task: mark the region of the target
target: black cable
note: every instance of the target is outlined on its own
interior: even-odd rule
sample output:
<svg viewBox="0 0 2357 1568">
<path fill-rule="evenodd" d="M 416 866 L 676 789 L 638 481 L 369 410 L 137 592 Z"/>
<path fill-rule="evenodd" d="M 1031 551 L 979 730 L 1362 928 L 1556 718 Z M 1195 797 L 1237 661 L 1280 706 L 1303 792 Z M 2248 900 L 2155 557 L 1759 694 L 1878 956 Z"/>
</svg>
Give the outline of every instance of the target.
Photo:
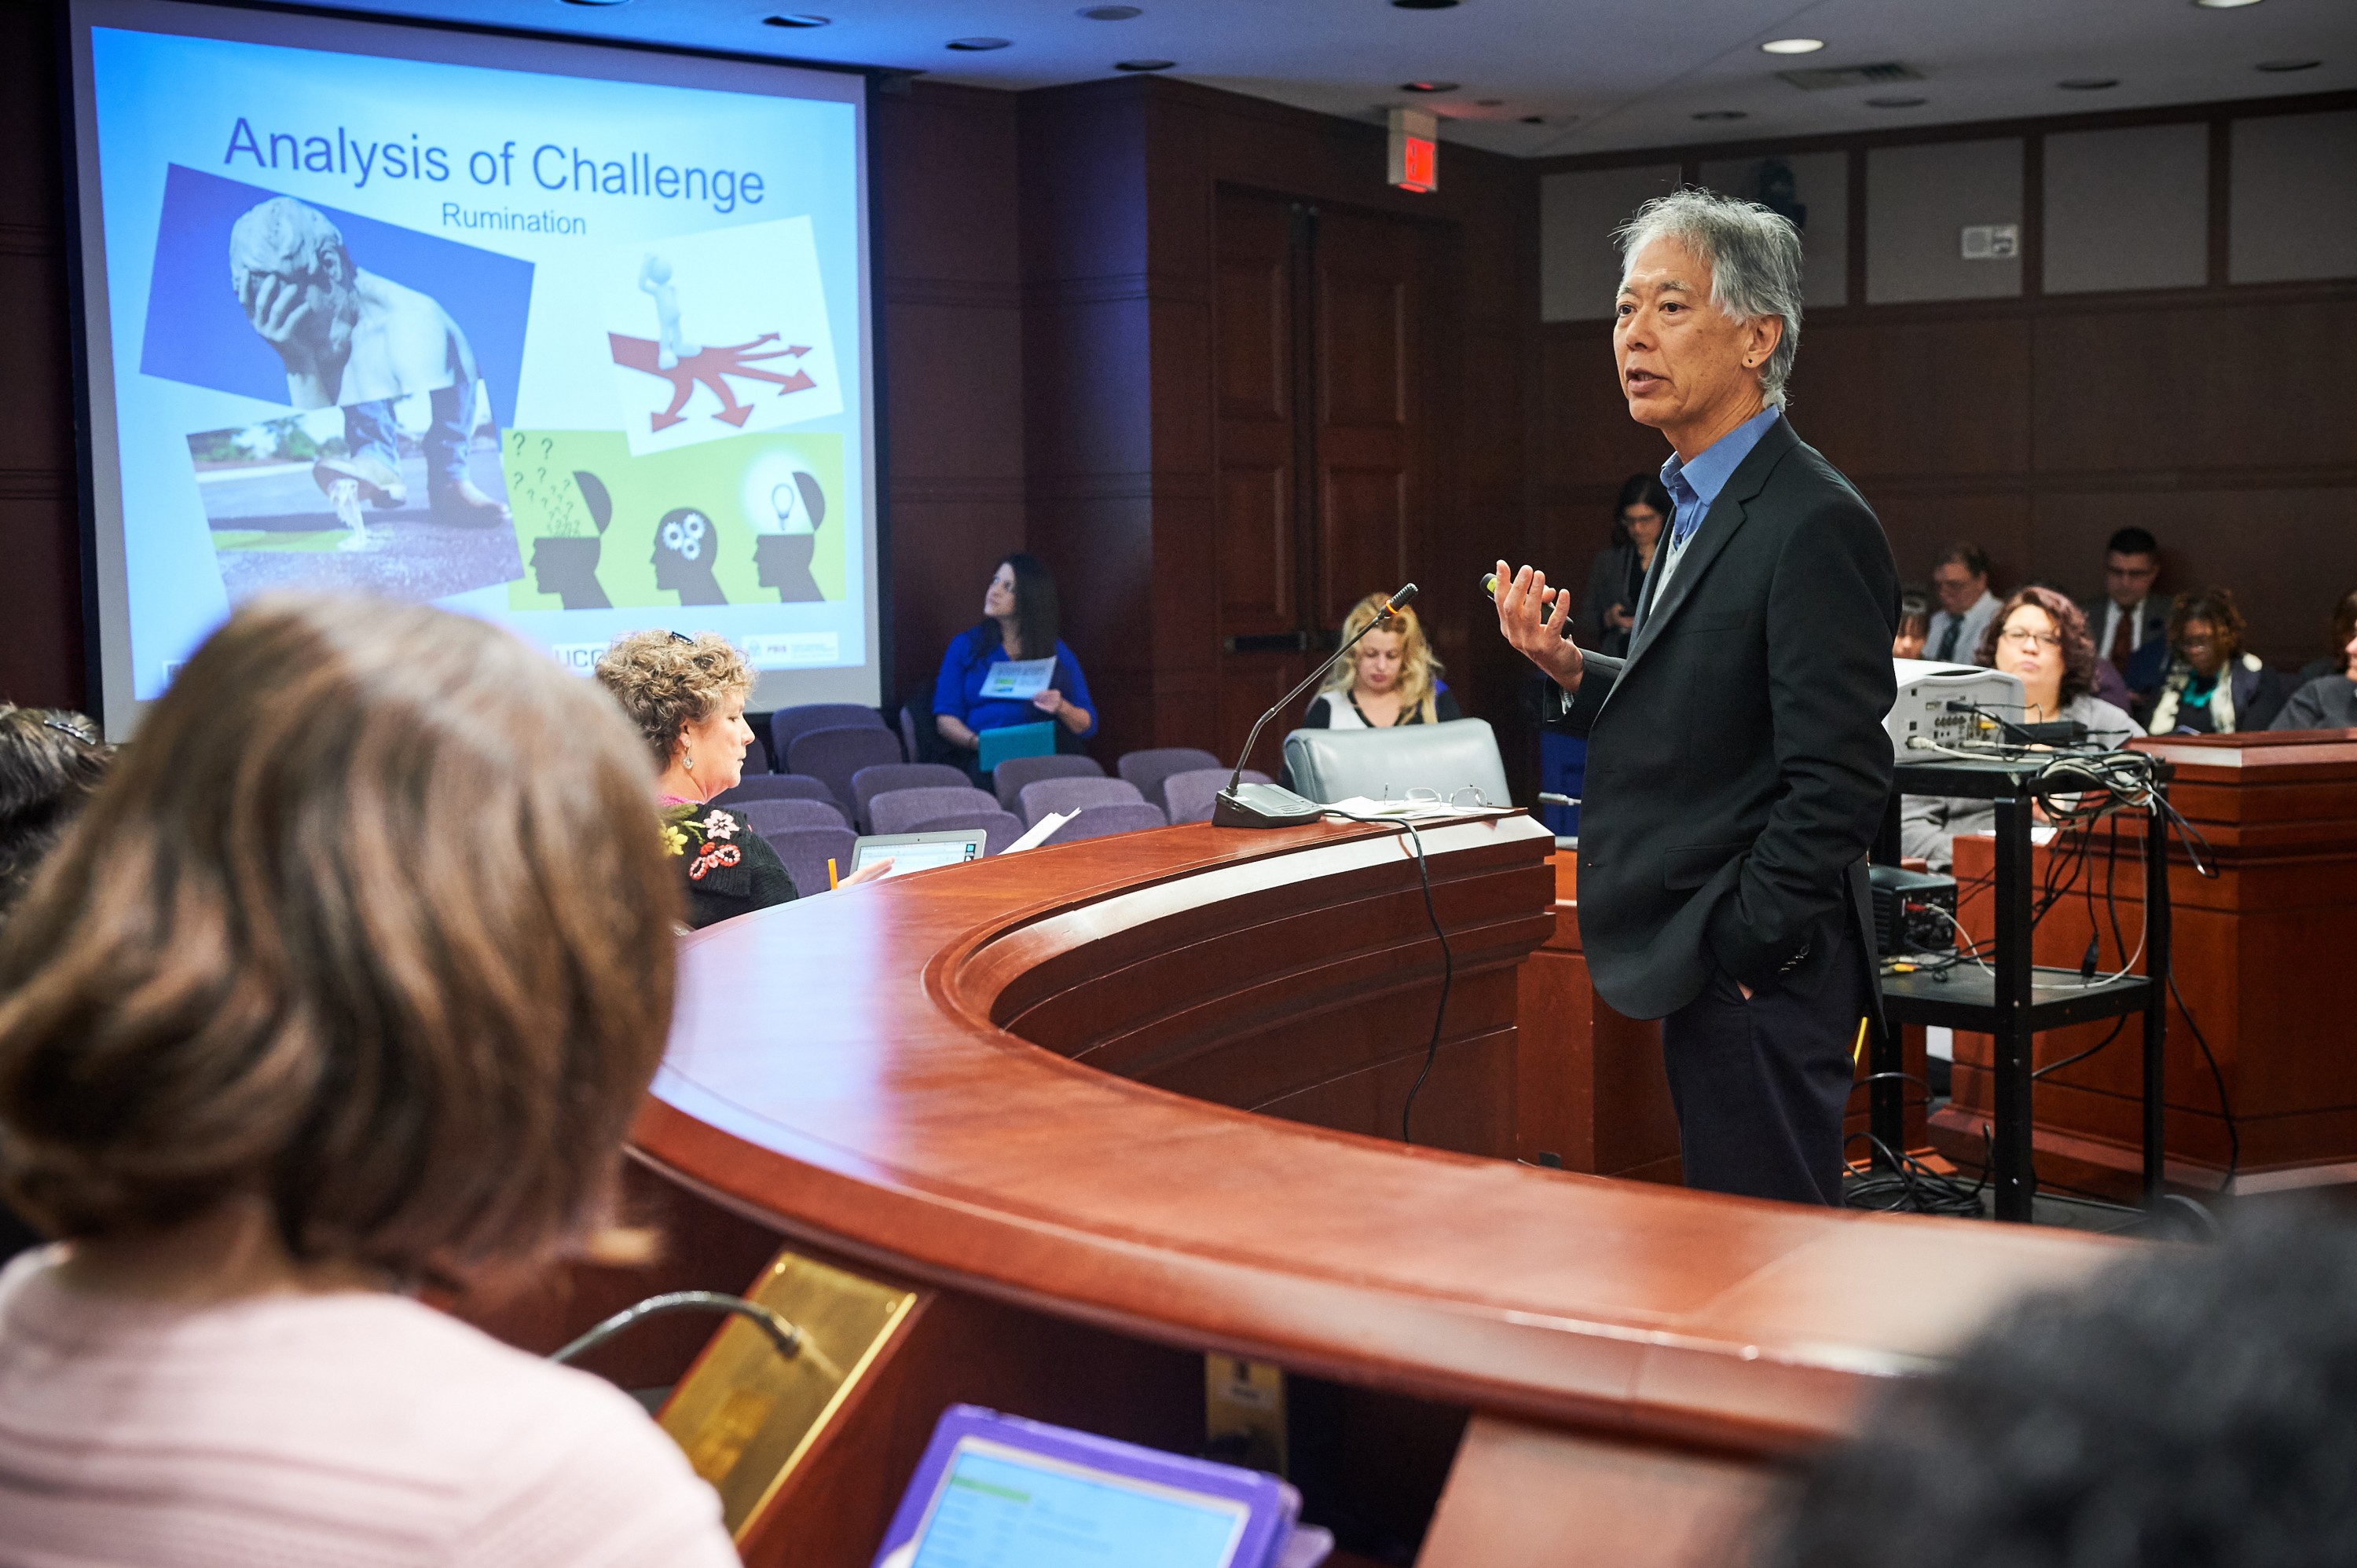
<svg viewBox="0 0 2357 1568">
<path fill-rule="evenodd" d="M 2175 981 L 2173 956 L 2167 978 L 2168 987 L 2199 1045 L 2212 1079 L 2230 1140 L 2230 1161 L 2217 1193 L 2222 1195 L 2230 1192 L 2239 1167 L 2239 1132 L 2218 1062 Z"/>
<path fill-rule="evenodd" d="M 1325 813 L 1356 822 L 1401 830 L 1414 843 L 1414 856 L 1418 868 L 1423 897 L 1431 929 L 1441 950 L 1443 965 L 1441 987 L 1425 1059 L 1402 1107 L 1402 1141 L 1412 1144 L 1412 1117 L 1414 1105 L 1435 1064 L 1441 1041 L 1446 1011 L 1453 983 L 1453 953 L 1436 909 L 1424 844 L 1415 823 L 1404 820 L 1362 816 L 1326 807 Z"/>
<path fill-rule="evenodd" d="M 2059 1070 L 2092 1058 L 2111 1045 L 2120 1033 L 2129 1016 L 2141 1015 L 2121 1014 L 2115 1017 L 2112 1030 L 2096 1045 L 2062 1059 L 2034 1069 L 2031 1075 L 2033 1081 Z"/>
</svg>

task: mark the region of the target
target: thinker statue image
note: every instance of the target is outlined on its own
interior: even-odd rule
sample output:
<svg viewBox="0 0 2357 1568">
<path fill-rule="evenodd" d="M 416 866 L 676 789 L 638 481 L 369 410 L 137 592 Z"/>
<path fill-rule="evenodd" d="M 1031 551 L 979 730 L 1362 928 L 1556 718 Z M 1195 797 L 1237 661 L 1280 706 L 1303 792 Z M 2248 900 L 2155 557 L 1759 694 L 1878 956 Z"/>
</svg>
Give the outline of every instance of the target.
<svg viewBox="0 0 2357 1568">
<path fill-rule="evenodd" d="M 658 368 L 662 371 L 673 370 L 682 359 L 694 358 L 702 349 L 683 340 L 676 287 L 672 284 L 673 269 L 667 260 L 651 252 L 643 259 L 638 285 L 653 298 L 658 322 Z"/>
<path fill-rule="evenodd" d="M 468 464 L 479 380 L 474 355 L 464 333 L 433 297 L 360 269 L 335 224 L 318 210 L 290 198 L 277 196 L 241 214 L 231 231 L 230 254 L 231 287 L 249 322 L 285 365 L 289 402 L 299 410 L 343 407 L 347 456 L 321 458 L 314 476 L 350 527 L 358 515 L 355 498 L 386 508 L 404 505 L 408 489 L 401 471 L 393 403 L 413 392 L 430 394 L 432 420 L 423 436 L 430 505 L 447 521 L 488 525 L 505 521 L 508 509 L 473 483 Z M 355 489 L 338 493 L 336 485 L 346 479 Z"/>
<path fill-rule="evenodd" d="M 713 571 L 717 558 L 717 528 L 706 514 L 694 508 L 677 508 L 664 514 L 658 523 L 651 558 L 658 589 L 676 592 L 681 606 L 727 604 Z"/>
<path fill-rule="evenodd" d="M 809 570 L 816 544 L 816 531 L 825 516 L 825 496 L 816 478 L 805 471 L 795 471 L 790 482 L 774 486 L 770 500 L 777 522 L 776 530 L 761 532 L 756 538 L 753 553 L 760 585 L 777 589 L 781 603 L 823 602 L 824 596 Z"/>
</svg>

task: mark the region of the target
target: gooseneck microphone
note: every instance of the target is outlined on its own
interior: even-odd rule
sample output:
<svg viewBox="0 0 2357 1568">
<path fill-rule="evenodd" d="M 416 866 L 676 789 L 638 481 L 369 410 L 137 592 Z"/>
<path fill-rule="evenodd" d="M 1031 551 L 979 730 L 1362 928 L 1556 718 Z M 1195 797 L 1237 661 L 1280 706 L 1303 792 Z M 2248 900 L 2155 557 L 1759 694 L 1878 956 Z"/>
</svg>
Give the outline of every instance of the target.
<svg viewBox="0 0 2357 1568">
<path fill-rule="evenodd" d="M 1242 775 L 1260 735 L 1268 723 L 1318 682 L 1365 636 L 1384 625 L 1419 593 L 1416 585 L 1410 582 L 1388 596 L 1381 612 L 1255 721 L 1227 786 L 1214 800 L 1213 826 L 1262 829 L 1301 824 L 1316 821 L 1323 814 L 1323 807 L 1277 785 L 1243 782 Z"/>
</svg>

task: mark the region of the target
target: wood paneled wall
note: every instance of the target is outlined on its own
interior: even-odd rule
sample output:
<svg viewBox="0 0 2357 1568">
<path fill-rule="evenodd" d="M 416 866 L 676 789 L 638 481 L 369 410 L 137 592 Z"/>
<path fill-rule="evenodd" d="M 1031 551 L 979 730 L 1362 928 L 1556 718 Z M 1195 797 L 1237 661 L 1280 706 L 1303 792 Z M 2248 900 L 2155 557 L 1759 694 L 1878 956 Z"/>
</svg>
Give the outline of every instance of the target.
<svg viewBox="0 0 2357 1568">
<path fill-rule="evenodd" d="M 0 295 L 16 305 L 0 337 L 0 700 L 78 708 L 84 701 L 81 572 L 63 220 L 63 178 L 51 7 L 38 1 L 0 0 Z"/>
<path fill-rule="evenodd" d="M 1017 98 L 1010 93 L 919 83 L 901 94 L 879 94 L 871 124 L 871 241 L 880 263 L 881 405 L 886 412 L 884 464 L 892 657 L 885 695 L 888 703 L 930 692 L 948 639 L 979 621 L 984 591 L 997 560 L 1027 544 L 1023 414 L 1024 348 L 1017 199 Z"/>
<path fill-rule="evenodd" d="M 1791 389 L 1793 425 L 1857 483 L 1888 528 L 1904 580 L 1923 583 L 1946 541 L 1975 538 L 1991 551 L 1999 590 L 2034 580 L 2097 594 L 2104 539 L 2126 524 L 2147 526 L 2164 542 L 2164 590 L 2222 584 L 2234 590 L 2250 621 L 2255 651 L 2290 666 L 2322 652 L 2331 604 L 2357 584 L 2357 378 L 2349 373 L 2349 344 L 2357 343 L 2357 280 L 2236 286 L 2224 282 L 2228 169 L 2212 168 L 2211 282 L 2200 288 L 2041 296 L 2033 265 L 2021 298 L 1866 306 L 1864 149 L 1887 142 L 1932 139 L 1920 131 L 1907 136 L 1827 138 L 1749 147 L 1674 149 L 1537 166 L 1535 170 L 1684 161 L 1689 179 L 1705 157 L 1846 148 L 1851 153 L 1851 304 L 1808 316 Z M 1536 557 L 1584 564 L 1606 539 L 1609 504 L 1620 480 L 1666 456 L 1659 436 L 1629 422 L 1612 371 L 1608 322 L 1541 326 Z M 2213 158 L 2228 121 L 2258 109 L 2222 105 L 2030 124 L 1942 127 L 1940 140 L 2019 134 L 2033 170 L 2044 131 L 2182 119 L 2213 124 Z M 2024 253 L 2038 256 L 2041 215 L 2034 179 L 2025 216 Z M 2262 108 L 2346 107 L 2336 100 Z"/>
<path fill-rule="evenodd" d="M 1132 78 L 1024 94 L 1022 116 L 1028 471 L 1032 549 L 1052 564 L 1106 724 L 1104 753 L 1153 744 L 1219 746 L 1214 687 L 1219 633 L 1207 607 L 1215 579 L 1214 197 L 1222 186 L 1431 222 L 1444 259 L 1434 335 L 1451 348 L 1430 399 L 1441 481 L 1413 526 L 1410 572 L 1428 591 L 1420 607 L 1469 711 L 1508 721 L 1516 671 L 1498 639 L 1476 635 L 1486 618 L 1475 586 L 1480 567 L 1523 535 L 1526 363 L 1536 306 L 1535 187 L 1520 163 L 1450 146 L 1437 196 L 1412 196 L 1383 185 L 1384 130 L 1172 81 Z"/>
</svg>

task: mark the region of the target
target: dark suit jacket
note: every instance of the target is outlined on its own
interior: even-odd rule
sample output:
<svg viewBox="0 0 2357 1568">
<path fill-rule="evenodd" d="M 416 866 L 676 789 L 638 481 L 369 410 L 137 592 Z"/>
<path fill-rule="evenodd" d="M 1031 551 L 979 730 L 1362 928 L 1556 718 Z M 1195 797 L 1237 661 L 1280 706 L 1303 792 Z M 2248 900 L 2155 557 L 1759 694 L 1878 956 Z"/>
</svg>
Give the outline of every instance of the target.
<svg viewBox="0 0 2357 1568">
<path fill-rule="evenodd" d="M 1619 1011 L 1637 1018 L 1665 1015 L 1695 998 L 1718 966 L 1755 990 L 1785 983 L 1808 995 L 1819 982 L 1842 920 L 1867 920 L 1863 860 L 1882 819 L 1894 764 L 1882 721 L 1896 697 L 1890 643 L 1896 628 L 1899 588 L 1894 561 L 1878 519 L 1848 482 L 1779 419 L 1736 470 L 1700 526 L 1667 590 L 1653 603 L 1667 548 L 1657 552 L 1630 653 L 1617 675 L 1592 662 L 1575 698 L 1553 692 L 1558 726 L 1590 740 L 1580 833 L 1579 921 L 1595 989 Z"/>
</svg>

